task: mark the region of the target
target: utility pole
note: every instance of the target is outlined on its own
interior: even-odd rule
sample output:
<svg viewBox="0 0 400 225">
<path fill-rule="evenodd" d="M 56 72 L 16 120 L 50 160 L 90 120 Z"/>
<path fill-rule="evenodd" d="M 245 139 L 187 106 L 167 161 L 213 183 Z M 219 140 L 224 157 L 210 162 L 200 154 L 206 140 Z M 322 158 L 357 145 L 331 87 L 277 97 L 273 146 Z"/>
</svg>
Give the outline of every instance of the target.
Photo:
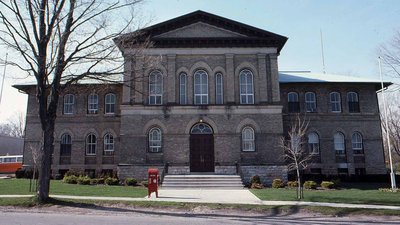
<svg viewBox="0 0 400 225">
<path fill-rule="evenodd" d="M 382 75 L 381 62 L 381 57 L 378 58 L 380 59 L 378 59 L 381 83 L 381 89 L 383 105 L 384 109 L 384 113 L 386 130 L 386 137 L 387 141 L 389 158 L 390 167 L 391 173 L 390 171 L 391 182 L 391 186 L 392 190 L 396 189 L 396 185 L 395 174 L 394 174 L 392 158 L 391 149 L 390 137 L 388 123 L 387 108 L 386 104 L 384 88 Z"/>
<path fill-rule="evenodd" d="M 3 91 L 5 78 L 7 63 L 8 53 L 6 53 L 5 63 L 4 68 L 2 79 L 0 93 L 0 107 L 1 105 L 2 95 Z"/>
</svg>

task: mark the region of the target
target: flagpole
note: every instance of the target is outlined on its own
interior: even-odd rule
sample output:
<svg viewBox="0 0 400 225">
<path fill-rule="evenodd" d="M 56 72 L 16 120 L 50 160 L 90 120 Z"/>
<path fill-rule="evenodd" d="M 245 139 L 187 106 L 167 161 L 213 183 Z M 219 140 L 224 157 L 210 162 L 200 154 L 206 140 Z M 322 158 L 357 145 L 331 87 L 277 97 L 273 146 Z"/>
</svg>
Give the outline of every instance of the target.
<svg viewBox="0 0 400 225">
<path fill-rule="evenodd" d="M 385 97 L 384 87 L 382 74 L 381 63 L 381 58 L 380 56 L 378 61 L 379 65 L 379 72 L 381 81 L 382 99 L 384 108 L 384 112 L 386 131 L 386 136 L 388 148 L 389 160 L 391 172 L 390 171 L 391 182 L 391 186 L 392 190 L 396 189 L 396 185 L 395 176 L 393 168 L 392 158 L 391 149 L 390 137 L 388 123 L 387 109 Z"/>
</svg>

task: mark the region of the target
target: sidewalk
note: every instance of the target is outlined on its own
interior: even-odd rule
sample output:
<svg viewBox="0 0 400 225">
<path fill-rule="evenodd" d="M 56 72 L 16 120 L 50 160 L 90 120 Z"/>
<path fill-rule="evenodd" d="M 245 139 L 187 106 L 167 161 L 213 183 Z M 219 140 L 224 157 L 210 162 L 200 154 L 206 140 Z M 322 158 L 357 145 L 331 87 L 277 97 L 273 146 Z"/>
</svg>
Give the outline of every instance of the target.
<svg viewBox="0 0 400 225">
<path fill-rule="evenodd" d="M 159 198 L 155 198 L 155 193 L 152 193 L 150 199 L 146 196 L 142 198 L 116 197 L 85 196 L 54 195 L 50 195 L 50 197 L 61 199 L 71 199 L 94 200 L 123 201 L 155 201 L 174 202 L 197 203 L 233 204 L 265 205 L 268 206 L 318 206 L 342 208 L 373 209 L 379 209 L 400 210 L 400 206 L 377 205 L 359 204 L 337 203 L 315 202 L 291 201 L 263 201 L 259 199 L 248 190 L 217 190 L 203 189 L 165 190 L 160 189 L 159 192 Z M 27 197 L 31 197 L 34 195 L 0 195 L 0 198 Z"/>
</svg>

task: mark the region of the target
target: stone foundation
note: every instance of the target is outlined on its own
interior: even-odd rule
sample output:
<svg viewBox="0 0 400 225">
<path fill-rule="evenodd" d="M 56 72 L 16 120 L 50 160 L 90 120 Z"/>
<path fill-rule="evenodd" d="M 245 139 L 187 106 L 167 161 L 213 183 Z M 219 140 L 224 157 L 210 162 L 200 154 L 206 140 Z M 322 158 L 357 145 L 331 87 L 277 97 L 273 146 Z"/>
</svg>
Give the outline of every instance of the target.
<svg viewBox="0 0 400 225">
<path fill-rule="evenodd" d="M 234 175 L 238 174 L 236 172 L 236 166 L 215 166 L 215 174 L 226 175 Z"/>
<path fill-rule="evenodd" d="M 278 178 L 283 180 L 283 181 L 287 182 L 287 167 L 285 166 L 273 166 L 262 165 L 258 166 L 242 166 L 240 167 L 241 175 L 243 183 L 247 185 L 250 184 L 250 180 L 252 176 L 257 175 L 260 177 L 262 184 L 267 185 L 271 185 L 273 180 Z"/>
<path fill-rule="evenodd" d="M 188 166 L 169 166 L 168 169 L 168 174 L 177 175 L 185 175 L 190 174 L 190 167 Z"/>
</svg>

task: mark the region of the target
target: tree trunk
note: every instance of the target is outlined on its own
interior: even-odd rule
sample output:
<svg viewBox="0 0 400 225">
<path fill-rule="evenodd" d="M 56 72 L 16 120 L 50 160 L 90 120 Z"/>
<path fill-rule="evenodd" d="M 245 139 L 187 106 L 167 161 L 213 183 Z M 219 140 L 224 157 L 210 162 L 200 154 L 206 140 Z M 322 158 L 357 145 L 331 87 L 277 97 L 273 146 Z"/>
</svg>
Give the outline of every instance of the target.
<svg viewBox="0 0 400 225">
<path fill-rule="evenodd" d="M 43 140 L 43 153 L 39 160 L 39 178 L 38 191 L 37 195 L 39 203 L 43 203 L 47 201 L 49 197 L 50 181 L 51 160 L 54 147 L 53 145 L 54 137 L 54 121 L 47 121 L 47 123 L 44 131 Z"/>
<path fill-rule="evenodd" d="M 297 196 L 299 200 L 302 199 L 301 181 L 300 174 L 299 170 L 297 168 L 297 177 L 298 187 L 297 187 L 298 189 L 297 194 L 298 192 L 298 196 Z"/>
</svg>

